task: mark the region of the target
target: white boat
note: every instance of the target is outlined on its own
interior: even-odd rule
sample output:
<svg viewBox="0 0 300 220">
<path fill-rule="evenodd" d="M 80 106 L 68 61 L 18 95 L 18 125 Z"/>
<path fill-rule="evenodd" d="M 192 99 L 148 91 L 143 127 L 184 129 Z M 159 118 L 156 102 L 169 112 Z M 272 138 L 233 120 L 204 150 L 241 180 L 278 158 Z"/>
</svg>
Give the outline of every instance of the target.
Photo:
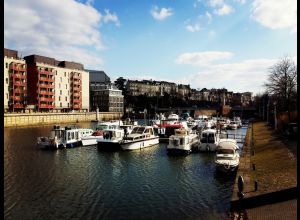
<svg viewBox="0 0 300 220">
<path fill-rule="evenodd" d="M 86 136 L 81 138 L 82 142 L 82 145 L 85 146 L 93 145 L 97 145 L 97 141 L 103 139 L 103 131 L 97 130 L 93 132 L 90 136 Z"/>
<path fill-rule="evenodd" d="M 237 168 L 239 164 L 239 154 L 237 150 L 239 149 L 238 144 L 237 146 L 237 141 L 233 139 L 221 139 L 217 147 L 217 150 L 215 159 L 215 163 L 217 170 L 219 170 L 223 172 L 228 172 L 235 171 Z"/>
<path fill-rule="evenodd" d="M 179 116 L 176 114 L 170 114 L 167 119 L 170 120 L 178 121 L 179 120 Z"/>
<path fill-rule="evenodd" d="M 97 146 L 99 150 L 101 150 L 112 151 L 121 149 L 121 147 L 120 143 L 122 140 L 124 136 L 124 129 L 120 128 L 117 128 L 113 129 L 107 129 L 103 130 L 103 138 L 97 140 Z"/>
<path fill-rule="evenodd" d="M 194 131 L 190 129 L 181 128 L 175 130 L 175 134 L 170 136 L 169 139 L 169 143 L 167 147 L 168 154 L 169 153 L 184 153 L 188 154 L 192 151 L 193 147 L 198 145 L 200 143 L 198 134 Z"/>
<path fill-rule="evenodd" d="M 61 127 L 58 125 L 54 125 L 54 126 L 49 137 L 38 137 L 37 144 L 41 147 L 53 149 L 63 148 L 67 147 L 74 148 L 72 147 L 82 146 L 82 138 L 88 136 L 92 135 L 93 131 L 94 130 L 90 129 L 76 128 L 71 126 Z"/>
<path fill-rule="evenodd" d="M 152 126 L 136 126 L 138 127 L 134 127 L 130 135 L 125 136 L 121 142 L 121 146 L 123 150 L 135 150 L 145 148 L 150 146 L 159 144 L 159 136 L 155 135 L 154 131 Z"/>
<path fill-rule="evenodd" d="M 234 130 L 238 129 L 238 123 L 235 121 L 231 121 L 227 127 L 232 130 Z"/>
<path fill-rule="evenodd" d="M 220 137 L 220 133 L 215 129 L 206 129 L 208 130 L 203 130 L 201 133 L 200 140 L 200 144 L 198 148 L 199 151 L 216 151 L 218 143 L 219 143 Z"/>
</svg>

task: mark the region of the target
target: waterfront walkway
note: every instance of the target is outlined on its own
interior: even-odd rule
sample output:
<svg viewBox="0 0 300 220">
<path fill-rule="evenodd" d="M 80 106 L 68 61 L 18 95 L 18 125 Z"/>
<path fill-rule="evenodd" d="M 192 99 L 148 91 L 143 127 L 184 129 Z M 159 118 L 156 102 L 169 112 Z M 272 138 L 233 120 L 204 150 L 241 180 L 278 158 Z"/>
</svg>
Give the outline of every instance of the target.
<svg viewBox="0 0 300 220">
<path fill-rule="evenodd" d="M 245 145 L 241 157 L 239 169 L 236 176 L 242 176 L 244 180 L 244 197 L 242 202 L 240 203 L 237 192 L 238 192 L 237 179 L 235 183 L 231 203 L 232 215 L 232 219 L 238 219 L 238 214 L 243 219 L 297 219 L 297 213 L 296 209 L 297 203 L 297 141 L 286 140 L 278 134 L 265 122 L 258 121 L 252 123 L 247 134 Z M 254 186 L 256 181 L 257 187 Z"/>
</svg>

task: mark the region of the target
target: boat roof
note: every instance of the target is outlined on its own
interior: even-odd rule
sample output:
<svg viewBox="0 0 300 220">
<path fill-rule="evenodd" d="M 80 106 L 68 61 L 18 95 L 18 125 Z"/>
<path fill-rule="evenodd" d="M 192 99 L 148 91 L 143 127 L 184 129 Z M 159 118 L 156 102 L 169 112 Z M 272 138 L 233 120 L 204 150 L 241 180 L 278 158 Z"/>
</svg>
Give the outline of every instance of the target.
<svg viewBox="0 0 300 220">
<path fill-rule="evenodd" d="M 216 133 L 217 132 L 216 129 L 205 129 L 207 130 L 203 130 L 202 133 Z"/>
<path fill-rule="evenodd" d="M 239 149 L 238 144 L 237 146 L 236 140 L 232 139 L 221 139 L 218 145 L 218 149 Z"/>
</svg>

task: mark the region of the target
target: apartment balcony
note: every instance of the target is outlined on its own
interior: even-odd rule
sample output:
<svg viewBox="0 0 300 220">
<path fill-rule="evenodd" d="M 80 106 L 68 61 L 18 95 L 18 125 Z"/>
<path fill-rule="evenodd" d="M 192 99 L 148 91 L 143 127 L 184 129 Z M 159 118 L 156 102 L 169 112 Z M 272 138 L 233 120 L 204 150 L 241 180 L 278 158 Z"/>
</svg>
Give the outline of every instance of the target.
<svg viewBox="0 0 300 220">
<path fill-rule="evenodd" d="M 39 94 L 46 95 L 54 95 L 55 93 L 51 91 L 38 91 Z"/>
<path fill-rule="evenodd" d="M 38 70 L 39 73 L 49 75 L 55 76 L 53 75 L 56 73 L 49 70 Z"/>
<path fill-rule="evenodd" d="M 24 108 L 24 104 L 18 103 L 14 104 L 13 103 L 13 108 Z"/>
<path fill-rule="evenodd" d="M 13 89 L 13 93 L 16 94 L 26 94 L 27 92 L 27 90 L 25 89 L 18 89 L 20 88 L 16 89 L 17 88 Z"/>
<path fill-rule="evenodd" d="M 81 103 L 82 100 L 80 99 L 73 99 L 73 101 L 71 102 L 76 103 Z"/>
<path fill-rule="evenodd" d="M 9 67 L 10 70 L 19 71 L 17 72 L 21 71 L 19 72 L 25 72 L 26 71 L 26 67 L 21 66 L 24 64 L 18 64 L 20 65 L 12 63 L 11 63 Z"/>
<path fill-rule="evenodd" d="M 13 73 L 12 75 L 11 73 L 11 77 L 17 79 L 25 79 L 28 77 L 25 75 L 17 73 Z"/>
<path fill-rule="evenodd" d="M 81 78 L 81 76 L 76 75 L 72 75 L 72 79 L 76 80 L 80 80 Z"/>
<path fill-rule="evenodd" d="M 42 82 L 54 82 L 54 78 L 43 77 L 39 77 L 39 81 Z"/>
<path fill-rule="evenodd" d="M 19 81 L 15 81 L 14 80 L 13 85 L 20 86 L 27 86 L 27 83 L 25 82 Z"/>
<path fill-rule="evenodd" d="M 49 109 L 54 108 L 54 105 L 46 104 L 39 104 L 38 107 L 41 108 L 45 108 Z"/>
<path fill-rule="evenodd" d="M 41 88 L 53 88 L 54 90 L 55 87 L 53 83 L 53 85 L 49 84 L 39 84 L 38 86 Z"/>
<path fill-rule="evenodd" d="M 11 95 L 10 98 L 10 100 L 17 101 L 24 101 L 25 96 L 24 98 L 24 96 L 19 96 Z"/>
<path fill-rule="evenodd" d="M 73 91 L 79 91 L 77 92 L 81 91 L 81 87 L 73 87 L 73 89 L 72 87 Z"/>
<path fill-rule="evenodd" d="M 54 98 L 53 98 L 39 97 L 40 102 L 41 101 L 50 102 L 54 102 L 55 101 Z"/>
<path fill-rule="evenodd" d="M 77 104 L 75 104 L 71 107 L 74 109 L 80 109 L 81 107 L 81 105 Z"/>
</svg>

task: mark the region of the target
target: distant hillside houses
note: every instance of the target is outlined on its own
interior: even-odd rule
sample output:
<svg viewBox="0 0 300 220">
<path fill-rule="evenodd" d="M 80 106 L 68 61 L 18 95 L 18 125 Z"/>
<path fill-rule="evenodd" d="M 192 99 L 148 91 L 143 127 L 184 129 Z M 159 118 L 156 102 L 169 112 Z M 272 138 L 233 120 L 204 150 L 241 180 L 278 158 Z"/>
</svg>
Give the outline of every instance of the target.
<svg viewBox="0 0 300 220">
<path fill-rule="evenodd" d="M 158 96 L 162 96 L 166 94 L 186 100 L 201 101 L 214 102 L 218 102 L 224 105 L 237 106 L 249 106 L 253 100 L 252 94 L 251 92 L 235 93 L 224 88 L 218 89 L 213 88 L 211 89 L 204 88 L 200 90 L 191 88 L 190 85 L 178 84 L 172 82 L 149 80 L 133 80 L 127 79 L 124 84 L 126 93 L 129 96 L 136 96 L 145 95 L 151 97 Z"/>
</svg>

